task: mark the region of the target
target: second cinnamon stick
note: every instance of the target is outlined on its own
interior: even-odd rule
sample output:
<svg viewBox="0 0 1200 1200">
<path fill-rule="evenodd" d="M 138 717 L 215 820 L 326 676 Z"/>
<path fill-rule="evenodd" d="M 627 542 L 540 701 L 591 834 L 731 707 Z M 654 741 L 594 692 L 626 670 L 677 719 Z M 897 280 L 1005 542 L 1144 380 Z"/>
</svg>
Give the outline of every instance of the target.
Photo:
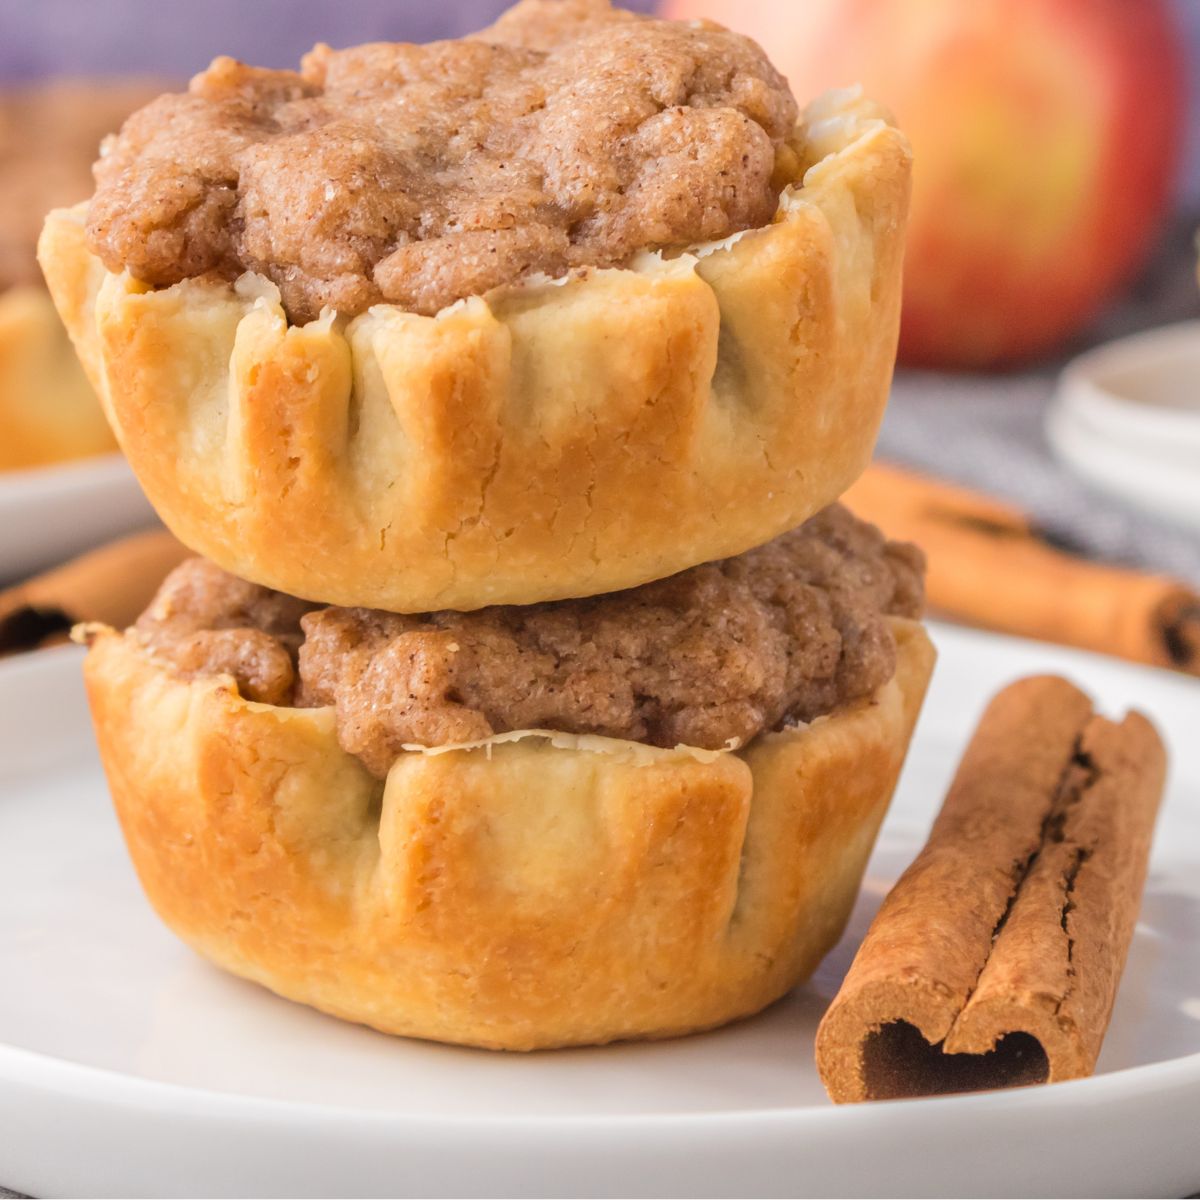
<svg viewBox="0 0 1200 1200">
<path fill-rule="evenodd" d="M 0 655 L 34 649 L 53 640 L 65 640 L 67 631 L 78 622 L 97 621 L 120 628 L 132 623 L 149 602 L 164 577 L 190 553 L 169 532 L 159 529 L 131 535 L 100 547 L 54 569 L 0 593 Z"/>
<path fill-rule="evenodd" d="M 926 591 L 931 611 L 966 624 L 1095 651 L 1200 675 L 1200 594 L 1180 580 L 1096 562 L 1063 552 L 1045 540 L 1018 508 L 966 489 L 886 464 L 874 463 L 845 495 L 845 502 L 860 516 L 879 525 L 890 536 L 916 542 L 926 553 L 928 564 Z"/>
</svg>

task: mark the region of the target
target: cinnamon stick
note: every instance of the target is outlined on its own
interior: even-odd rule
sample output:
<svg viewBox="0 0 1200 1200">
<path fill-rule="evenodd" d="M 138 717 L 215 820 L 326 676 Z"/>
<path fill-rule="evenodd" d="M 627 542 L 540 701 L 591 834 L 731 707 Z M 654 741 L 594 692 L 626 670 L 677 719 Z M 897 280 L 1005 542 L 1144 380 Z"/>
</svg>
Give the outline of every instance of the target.
<svg viewBox="0 0 1200 1200">
<path fill-rule="evenodd" d="M 1097 563 L 1061 551 L 1040 535 L 1020 509 L 963 488 L 876 462 L 846 494 L 845 501 L 860 516 L 881 526 L 890 536 L 917 542 L 928 554 L 927 593 L 932 611 L 970 625 L 1087 649 L 1200 675 L 1200 593 L 1175 579 Z"/>
<path fill-rule="evenodd" d="M 190 553 L 166 530 L 155 530 L 120 539 L 0 593 L 0 656 L 65 641 L 72 626 L 80 622 L 101 622 L 120 629 L 132 623 L 150 601 L 166 574 Z"/>
<path fill-rule="evenodd" d="M 1165 777 L 1165 750 L 1151 723 L 1134 711 L 1118 724 L 1095 715 L 1089 698 L 1062 678 L 1036 677 L 1019 681 L 996 695 L 976 730 L 924 849 L 887 896 L 818 1030 L 816 1052 L 818 1071 L 834 1102 L 906 1097 L 1055 1081 L 1091 1074 L 1100 1051 L 1137 916 L 1154 824 Z"/>
</svg>

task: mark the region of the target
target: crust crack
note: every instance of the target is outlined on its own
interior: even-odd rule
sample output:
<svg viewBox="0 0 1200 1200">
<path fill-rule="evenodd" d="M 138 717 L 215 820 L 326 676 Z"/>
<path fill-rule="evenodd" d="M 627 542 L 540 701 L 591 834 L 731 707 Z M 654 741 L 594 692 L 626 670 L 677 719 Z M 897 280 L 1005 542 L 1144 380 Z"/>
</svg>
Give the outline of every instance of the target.
<svg viewBox="0 0 1200 1200">
<path fill-rule="evenodd" d="M 1091 858 L 1092 848 L 1085 846 L 1076 846 L 1073 852 L 1071 860 L 1064 877 L 1064 897 L 1061 912 L 1061 926 L 1066 938 L 1066 957 L 1067 961 L 1066 982 L 1062 995 L 1057 1002 L 1054 1010 L 1056 1015 L 1061 1011 L 1073 992 L 1077 973 L 1075 958 L 1075 940 L 1070 927 L 1069 917 L 1076 907 L 1074 898 L 1077 879 L 1083 866 Z"/>
<path fill-rule="evenodd" d="M 1083 747 L 1082 731 L 1076 739 L 1070 756 L 1064 766 L 1042 823 L 1037 844 L 1025 858 L 1013 864 L 1011 890 L 1008 900 L 993 929 L 990 945 L 994 950 L 1014 911 L 1026 893 L 1026 887 L 1048 847 L 1071 842 L 1066 826 L 1070 812 L 1080 806 L 1100 778 L 1100 769 Z M 1055 1002 L 1055 1012 L 1059 1012 L 1070 996 L 1074 977 L 1074 941 L 1069 928 L 1068 916 L 1073 907 L 1073 893 L 1079 872 L 1091 853 L 1090 847 L 1077 845 L 1072 849 L 1069 863 L 1062 875 L 1063 899 L 1060 912 L 1060 925 L 1067 938 L 1066 952 L 1067 972 L 1066 986 Z M 963 1012 L 978 989 L 979 982 L 992 959 L 990 951 L 980 964 L 975 983 L 963 999 Z"/>
</svg>

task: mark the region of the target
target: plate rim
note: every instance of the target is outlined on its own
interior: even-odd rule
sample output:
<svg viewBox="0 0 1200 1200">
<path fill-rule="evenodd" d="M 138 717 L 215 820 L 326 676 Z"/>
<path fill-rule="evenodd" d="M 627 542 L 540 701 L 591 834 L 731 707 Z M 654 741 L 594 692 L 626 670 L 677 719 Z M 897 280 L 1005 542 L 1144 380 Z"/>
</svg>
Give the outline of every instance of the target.
<svg viewBox="0 0 1200 1200">
<path fill-rule="evenodd" d="M 112 1105 L 140 1106 L 151 1101 L 157 1112 L 204 1107 L 267 1120 L 295 1118 L 431 1128 L 485 1126 L 490 1130 L 603 1128 L 608 1129 L 761 1123 L 800 1125 L 838 1113 L 878 1115 L 882 1121 L 899 1112 L 970 1108 L 998 1116 L 1013 1107 L 1026 1111 L 1031 1104 L 1061 1107 L 1068 1098 L 1084 1105 L 1134 1098 L 1139 1093 L 1160 1093 L 1164 1084 L 1200 1086 L 1200 1051 L 1176 1058 L 1118 1069 L 1080 1079 L 990 1091 L 840 1105 L 824 1104 L 686 1112 L 643 1112 L 575 1114 L 442 1114 L 432 1117 L 416 1113 L 263 1097 L 138 1077 L 108 1068 L 83 1064 L 0 1042 L 0 1083 L 60 1090 L 62 1082 L 81 1081 L 82 1087 L 70 1089 L 76 1097 L 96 1096 Z M 45 1079 L 19 1077 L 22 1065 L 45 1072 Z M 511 1056 L 518 1062 L 528 1056 L 517 1053 L 487 1051 Z"/>
<path fill-rule="evenodd" d="M 133 476 L 132 468 L 120 450 L 113 450 L 37 466 L 0 471 L 0 495 L 18 488 L 44 492 L 66 487 L 77 487 L 109 483 L 114 479 L 124 479 L 126 475 Z"/>
</svg>

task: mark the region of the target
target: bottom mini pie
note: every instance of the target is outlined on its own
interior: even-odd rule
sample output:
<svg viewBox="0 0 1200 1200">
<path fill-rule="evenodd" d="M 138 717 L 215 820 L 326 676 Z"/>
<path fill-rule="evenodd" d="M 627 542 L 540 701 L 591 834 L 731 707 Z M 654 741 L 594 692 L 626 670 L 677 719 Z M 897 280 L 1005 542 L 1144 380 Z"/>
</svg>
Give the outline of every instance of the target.
<svg viewBox="0 0 1200 1200">
<path fill-rule="evenodd" d="M 738 750 L 666 749 L 613 738 L 520 731 L 452 748 L 404 750 L 381 780 L 340 745 L 332 707 L 279 707 L 243 699 L 229 676 L 185 678 L 131 633 L 92 629 L 86 677 L 102 757 L 132 859 L 154 908 L 178 936 L 215 963 L 291 999 L 392 1034 L 519 1050 L 676 1035 L 715 1026 L 760 1010 L 809 974 L 843 931 L 903 761 L 933 663 L 933 649 L 918 622 L 890 616 L 897 652 L 893 676 L 869 696 L 812 721 L 760 735 Z"/>
</svg>

